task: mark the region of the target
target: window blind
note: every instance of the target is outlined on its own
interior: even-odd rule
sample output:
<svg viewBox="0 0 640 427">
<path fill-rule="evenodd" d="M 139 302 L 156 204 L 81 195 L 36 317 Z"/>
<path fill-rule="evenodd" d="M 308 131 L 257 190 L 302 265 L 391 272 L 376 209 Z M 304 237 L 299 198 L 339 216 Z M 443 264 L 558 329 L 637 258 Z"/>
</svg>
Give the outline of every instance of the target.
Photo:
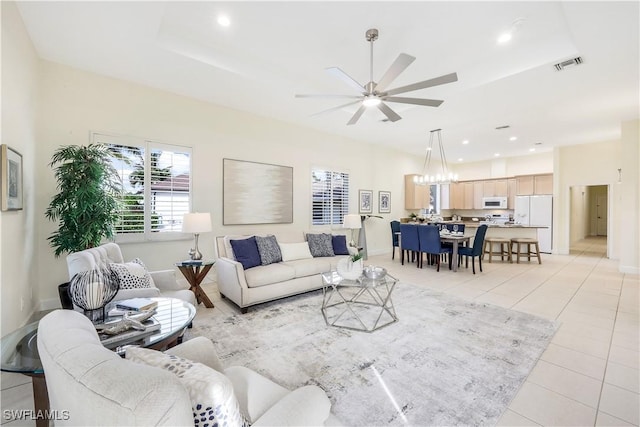
<svg viewBox="0 0 640 427">
<path fill-rule="evenodd" d="M 312 170 L 312 225 L 325 225 L 342 224 L 344 217 L 349 211 L 349 173 L 317 169 Z"/>
</svg>

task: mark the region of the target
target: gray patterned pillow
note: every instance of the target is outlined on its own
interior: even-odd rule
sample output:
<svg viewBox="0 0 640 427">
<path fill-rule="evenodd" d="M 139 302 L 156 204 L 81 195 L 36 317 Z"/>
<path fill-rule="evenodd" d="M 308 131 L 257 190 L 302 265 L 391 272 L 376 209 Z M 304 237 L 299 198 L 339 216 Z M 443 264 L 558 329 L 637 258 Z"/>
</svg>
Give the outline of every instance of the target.
<svg viewBox="0 0 640 427">
<path fill-rule="evenodd" d="M 323 233 L 321 234 L 307 234 L 307 240 L 309 245 L 310 251 L 313 257 L 324 257 L 335 256 L 333 249 L 332 238 L 331 234 Z"/>
<path fill-rule="evenodd" d="M 260 256 L 262 265 L 266 265 L 283 261 L 282 260 L 282 255 L 276 237 L 272 235 L 269 235 L 265 237 L 255 236 L 256 242 Z"/>
</svg>

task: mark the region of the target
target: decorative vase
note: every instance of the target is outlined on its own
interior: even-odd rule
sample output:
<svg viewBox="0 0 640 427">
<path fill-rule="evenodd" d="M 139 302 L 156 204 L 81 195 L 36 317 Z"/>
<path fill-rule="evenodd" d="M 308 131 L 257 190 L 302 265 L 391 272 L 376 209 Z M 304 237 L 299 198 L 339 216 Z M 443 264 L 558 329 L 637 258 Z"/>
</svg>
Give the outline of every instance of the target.
<svg viewBox="0 0 640 427">
<path fill-rule="evenodd" d="M 95 323 L 105 319 L 104 307 L 115 297 L 119 287 L 118 279 L 114 272 L 107 266 L 102 267 L 79 273 L 74 276 L 70 282 L 69 293 L 74 304 L 83 309 L 86 316 Z"/>
<path fill-rule="evenodd" d="M 340 276 L 345 279 L 351 280 L 355 280 L 359 278 L 362 274 L 363 270 L 363 261 L 364 260 L 360 259 L 354 262 L 349 258 L 344 258 L 339 260 L 337 264 L 337 271 Z"/>
</svg>

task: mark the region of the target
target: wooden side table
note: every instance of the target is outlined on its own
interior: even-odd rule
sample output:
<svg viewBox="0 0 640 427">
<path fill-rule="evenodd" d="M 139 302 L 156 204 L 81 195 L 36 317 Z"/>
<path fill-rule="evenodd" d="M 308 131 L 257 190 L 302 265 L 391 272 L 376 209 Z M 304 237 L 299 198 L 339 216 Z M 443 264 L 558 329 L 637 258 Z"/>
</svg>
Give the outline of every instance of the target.
<svg viewBox="0 0 640 427">
<path fill-rule="evenodd" d="M 196 296 L 197 303 L 203 302 L 206 308 L 214 308 L 214 305 L 201 287 L 200 285 L 212 267 L 215 263 L 215 261 L 203 261 L 201 262 L 184 262 L 176 263 L 176 265 L 190 284 L 190 289 Z"/>
</svg>

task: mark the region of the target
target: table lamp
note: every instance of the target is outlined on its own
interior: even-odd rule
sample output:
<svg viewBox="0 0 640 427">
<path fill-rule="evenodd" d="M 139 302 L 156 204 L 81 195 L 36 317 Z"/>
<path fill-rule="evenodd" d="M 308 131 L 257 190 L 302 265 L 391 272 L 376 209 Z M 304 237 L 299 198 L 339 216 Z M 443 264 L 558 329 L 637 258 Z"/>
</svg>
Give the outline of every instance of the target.
<svg viewBox="0 0 640 427">
<path fill-rule="evenodd" d="M 343 228 L 351 229 L 351 239 L 349 243 L 350 246 L 354 247 L 356 246 L 354 240 L 353 234 L 355 229 L 361 229 L 362 224 L 361 223 L 360 215 L 354 214 L 348 214 L 344 216 Z"/>
<path fill-rule="evenodd" d="M 183 214 L 182 232 L 187 233 L 193 233 L 195 237 L 195 248 L 190 249 L 189 254 L 192 260 L 202 260 L 202 255 L 198 248 L 198 244 L 199 234 L 212 231 L 211 220 L 210 213 L 194 213 Z"/>
</svg>

